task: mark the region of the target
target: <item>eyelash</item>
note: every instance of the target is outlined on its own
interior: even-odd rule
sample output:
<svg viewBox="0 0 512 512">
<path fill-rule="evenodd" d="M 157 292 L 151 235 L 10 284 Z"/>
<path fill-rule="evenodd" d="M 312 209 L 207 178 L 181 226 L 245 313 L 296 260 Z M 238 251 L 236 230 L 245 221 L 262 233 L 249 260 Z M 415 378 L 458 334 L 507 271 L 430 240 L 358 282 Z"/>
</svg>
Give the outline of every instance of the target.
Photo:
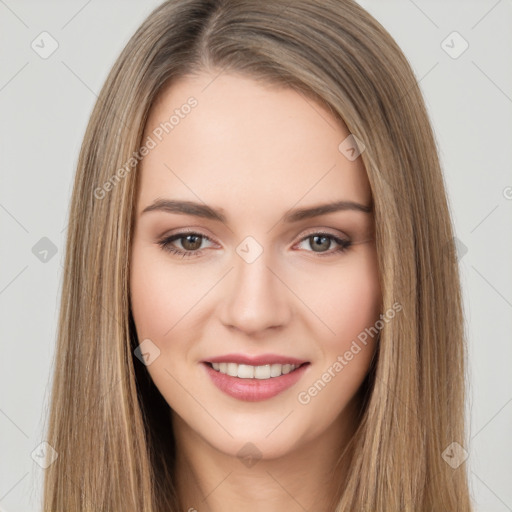
<svg viewBox="0 0 512 512">
<path fill-rule="evenodd" d="M 194 257 L 200 256 L 205 249 L 201 249 L 193 251 L 190 250 L 186 251 L 175 248 L 171 244 L 174 240 L 178 240 L 189 235 L 197 236 L 207 241 L 214 242 L 208 236 L 195 232 L 181 232 L 165 238 L 157 242 L 160 247 L 165 251 L 183 258 Z M 329 238 L 334 241 L 340 246 L 337 249 L 322 253 L 316 253 L 318 257 L 331 256 L 334 254 L 344 253 L 351 247 L 352 243 L 350 240 L 338 238 L 330 233 L 322 232 L 313 232 L 304 237 L 300 241 L 300 243 L 309 238 L 320 235 L 320 236 Z M 306 251 L 310 253 L 315 251 Z"/>
</svg>

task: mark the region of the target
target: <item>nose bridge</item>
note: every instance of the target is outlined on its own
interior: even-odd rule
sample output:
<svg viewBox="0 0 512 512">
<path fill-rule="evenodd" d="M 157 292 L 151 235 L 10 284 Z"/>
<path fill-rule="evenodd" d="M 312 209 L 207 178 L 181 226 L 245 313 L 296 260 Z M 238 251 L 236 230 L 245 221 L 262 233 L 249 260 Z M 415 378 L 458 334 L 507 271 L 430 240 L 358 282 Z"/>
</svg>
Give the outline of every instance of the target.
<svg viewBox="0 0 512 512">
<path fill-rule="evenodd" d="M 238 254 L 234 254 L 234 270 L 231 274 L 231 278 L 222 311 L 222 320 L 225 325 L 236 327 L 240 330 L 249 333 L 285 324 L 289 320 L 290 310 L 290 305 L 286 287 L 282 283 L 271 270 L 270 254 L 263 250 L 254 260 L 254 247 L 249 246 L 249 251 L 245 254 L 243 249 L 248 247 L 242 243 L 237 249 Z M 252 258 L 246 255 L 252 251 Z"/>
</svg>

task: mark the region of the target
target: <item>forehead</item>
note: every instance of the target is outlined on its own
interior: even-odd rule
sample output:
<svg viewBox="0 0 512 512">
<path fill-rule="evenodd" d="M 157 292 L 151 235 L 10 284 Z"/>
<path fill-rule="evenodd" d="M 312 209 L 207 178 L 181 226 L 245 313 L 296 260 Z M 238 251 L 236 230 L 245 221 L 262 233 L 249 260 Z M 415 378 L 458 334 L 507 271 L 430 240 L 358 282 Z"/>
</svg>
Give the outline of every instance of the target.
<svg viewBox="0 0 512 512">
<path fill-rule="evenodd" d="M 151 137 L 155 145 L 141 161 L 140 209 L 157 197 L 174 197 L 222 204 L 227 211 L 232 207 L 234 211 L 242 205 L 259 213 L 264 209 L 277 208 L 281 211 L 298 203 L 310 204 L 321 201 L 342 199 L 355 200 L 367 204 L 372 200 L 366 173 L 360 157 L 351 162 L 339 149 L 340 143 L 350 135 L 345 125 L 320 104 L 290 88 L 278 88 L 261 84 L 255 79 L 224 73 L 217 76 L 208 74 L 184 77 L 162 92 L 152 107 L 145 129 L 144 140 Z"/>
</svg>

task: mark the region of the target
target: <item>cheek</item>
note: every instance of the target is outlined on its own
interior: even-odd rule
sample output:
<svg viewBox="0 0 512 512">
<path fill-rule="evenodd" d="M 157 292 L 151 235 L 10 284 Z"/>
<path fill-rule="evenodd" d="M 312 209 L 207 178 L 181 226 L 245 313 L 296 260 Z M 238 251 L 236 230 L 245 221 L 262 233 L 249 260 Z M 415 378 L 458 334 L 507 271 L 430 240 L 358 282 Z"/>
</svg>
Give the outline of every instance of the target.
<svg viewBox="0 0 512 512">
<path fill-rule="evenodd" d="M 381 311 L 381 292 L 378 273 L 376 253 L 372 246 L 367 246 L 350 256 L 339 265 L 333 266 L 318 266 L 313 273 L 300 283 L 299 295 L 320 321 L 319 326 L 316 330 L 324 341 L 324 348 L 329 349 L 341 350 L 368 327 L 373 325 L 379 318 Z"/>
<path fill-rule="evenodd" d="M 359 389 L 368 371 L 376 346 L 377 335 L 373 329 L 381 313 L 381 290 L 378 277 L 376 253 L 369 249 L 343 266 L 330 271 L 323 279 L 328 285 L 322 294 L 318 283 L 310 289 L 309 298 L 320 313 L 321 320 L 332 330 L 318 326 L 317 333 L 322 328 L 322 335 L 317 337 L 323 354 L 319 365 L 300 391 L 297 400 L 309 412 L 314 409 L 322 412 L 323 422 L 327 424 L 333 421 L 351 400 Z M 318 300 L 318 296 L 323 296 L 323 301 Z"/>
<path fill-rule="evenodd" d="M 130 285 L 131 307 L 139 343 L 144 343 L 148 338 L 152 342 L 147 346 L 153 355 L 151 363 L 146 368 L 152 379 L 169 404 L 176 406 L 180 399 L 173 391 L 169 397 L 168 392 L 178 389 L 171 376 L 175 376 L 180 381 L 184 380 L 180 374 L 183 365 L 179 363 L 180 357 L 170 357 L 177 354 L 182 355 L 186 354 L 188 320 L 192 318 L 187 315 L 198 300 L 196 296 L 200 291 L 190 283 L 190 276 L 176 268 L 172 268 L 165 262 L 166 254 L 161 255 L 143 244 L 138 245 L 136 240 L 133 246 L 130 275 Z"/>
<path fill-rule="evenodd" d="M 191 275 L 178 267 L 169 265 L 166 261 L 166 254 L 160 255 L 149 248 L 135 246 L 132 255 L 132 260 L 130 280 L 130 290 L 133 315 L 139 337 L 153 337 L 161 342 L 176 331 L 187 314 L 201 298 L 204 294 L 206 286 L 197 286 L 197 280 L 191 281 Z"/>
<path fill-rule="evenodd" d="M 381 292 L 377 272 L 371 267 L 362 261 L 350 272 L 332 281 L 338 292 L 334 300 L 338 308 L 332 310 L 330 319 L 337 336 L 346 339 L 347 335 L 352 338 L 357 336 L 366 328 L 374 324 L 379 317 L 381 300 Z"/>
<path fill-rule="evenodd" d="M 139 338 L 161 338 L 172 326 L 174 322 L 174 310 L 169 295 L 170 280 L 163 269 L 147 258 L 135 251 L 132 263 L 132 268 L 130 282 L 130 288 L 132 311 Z"/>
</svg>

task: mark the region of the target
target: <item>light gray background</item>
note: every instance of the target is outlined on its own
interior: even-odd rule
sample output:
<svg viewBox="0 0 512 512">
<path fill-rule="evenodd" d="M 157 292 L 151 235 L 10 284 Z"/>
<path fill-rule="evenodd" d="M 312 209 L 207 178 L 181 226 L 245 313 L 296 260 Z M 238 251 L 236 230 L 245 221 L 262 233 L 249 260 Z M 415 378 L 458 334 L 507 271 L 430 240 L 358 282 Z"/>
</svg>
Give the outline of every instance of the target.
<svg viewBox="0 0 512 512">
<path fill-rule="evenodd" d="M 0 324 L 2 329 L 0 367 L 0 511 L 39 511 L 43 471 L 30 456 L 44 438 L 44 425 L 54 350 L 68 206 L 79 148 L 93 104 L 113 62 L 136 28 L 160 1 L 37 1 L 0 0 L 0 232 Z M 512 512 L 512 378 L 510 367 L 512 360 L 512 240 L 511 233 L 512 215 L 512 0 L 450 1 L 406 0 L 359 0 L 389 30 L 411 62 L 423 92 L 436 133 L 460 250 L 470 362 L 469 438 L 467 444 L 472 489 L 479 512 Z M 43 60 L 30 45 L 45 30 L 60 44 L 54 54 Z M 469 48 L 455 60 L 440 45 L 455 30 L 469 43 Z M 57 253 L 43 262 L 31 250 L 45 236 L 56 246 Z M 453 51 L 461 48 L 460 41 L 448 39 Z"/>
</svg>

